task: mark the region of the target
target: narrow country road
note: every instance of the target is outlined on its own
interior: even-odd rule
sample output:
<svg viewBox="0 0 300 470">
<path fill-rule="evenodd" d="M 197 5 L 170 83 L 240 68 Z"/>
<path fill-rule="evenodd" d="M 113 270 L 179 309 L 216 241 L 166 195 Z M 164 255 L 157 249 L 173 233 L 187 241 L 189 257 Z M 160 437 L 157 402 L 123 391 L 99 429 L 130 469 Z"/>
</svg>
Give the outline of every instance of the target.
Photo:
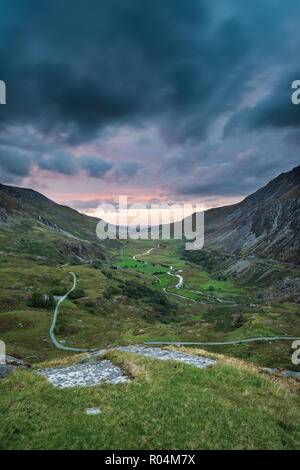
<svg viewBox="0 0 300 470">
<path fill-rule="evenodd" d="M 209 305 L 209 303 L 198 300 L 195 300 L 186 296 L 173 293 L 168 291 L 166 286 L 162 290 L 164 291 L 166 295 L 172 295 L 183 299 L 194 303 L 198 303 L 204 305 Z M 202 293 L 202 292 L 195 291 L 191 291 L 191 292 L 200 294 L 205 295 L 212 298 L 216 301 L 222 303 L 226 303 L 235 306 L 239 305 L 233 302 L 234 301 L 229 301 L 218 298 L 218 297 Z M 179 278 L 179 282 L 174 286 L 176 289 L 180 289 L 183 285 L 183 276 L 182 276 L 178 274 L 174 274 L 168 271 L 167 274 L 171 276 Z M 152 250 L 156 249 L 154 247 L 143 253 L 138 255 L 134 255 L 132 258 L 136 261 L 138 261 L 142 262 L 144 261 L 138 259 L 137 256 L 143 256 L 149 254 Z M 156 278 L 157 279 L 159 283 L 160 282 L 159 278 L 155 275 L 152 276 Z M 170 270 L 173 270 L 173 266 L 170 266 Z M 257 306 L 255 305 L 249 305 L 252 306 Z"/>
<path fill-rule="evenodd" d="M 180 280 L 179 281 L 175 287 L 176 288 L 178 289 L 182 287 L 183 281 L 183 277 L 181 275 L 175 274 L 170 273 L 172 272 L 167 272 L 167 274 L 171 276 L 176 277 Z M 173 269 L 172 265 L 171 267 L 170 265 L 170 269 Z"/>
<path fill-rule="evenodd" d="M 273 259 L 259 257 L 255 255 L 247 254 L 249 255 L 238 255 L 233 253 L 227 252 L 217 252 L 213 250 L 205 249 L 201 250 L 209 254 L 210 253 L 216 253 L 230 257 L 232 257 L 238 259 L 250 259 L 259 261 L 264 262 L 270 264 L 279 264 L 295 269 L 299 269 L 300 265 L 295 264 Z"/>
<path fill-rule="evenodd" d="M 264 337 L 260 338 L 252 338 L 248 339 L 225 342 L 183 342 L 179 341 L 175 342 L 145 342 L 145 344 L 150 345 L 178 345 L 176 346 L 185 345 L 197 345 L 208 346 L 227 345 L 231 345 L 243 343 L 262 341 L 287 340 L 300 340 L 300 337 Z M 170 294 L 190 301 L 195 302 L 206 304 L 207 303 L 197 301 L 193 299 L 177 294 L 168 292 L 166 287 L 162 289 L 166 294 Z M 183 283 L 183 277 L 180 275 L 170 273 L 172 272 L 167 272 L 168 275 L 176 277 L 180 280 L 179 281 L 175 288 L 180 289 Z M 149 254 L 154 248 L 150 248 L 147 252 L 140 255 L 133 256 L 133 260 L 137 260 L 136 256 L 140 256 Z M 222 302 L 227 302 L 216 297 L 215 296 L 215 300 Z M 170 266 L 171 271 L 174 266 Z"/>
<path fill-rule="evenodd" d="M 76 275 L 72 272 L 69 273 L 73 276 L 73 285 L 71 289 L 62 297 L 59 299 L 57 303 L 54 311 L 54 315 L 50 330 L 50 337 L 53 343 L 58 349 L 71 351 L 84 352 L 93 351 L 95 350 L 87 349 L 83 349 L 67 347 L 60 344 L 56 339 L 54 335 L 54 331 L 58 314 L 59 312 L 59 307 L 72 291 L 75 289 L 76 285 Z"/>
<path fill-rule="evenodd" d="M 138 255 L 134 255 L 133 258 L 133 260 L 138 261 L 140 261 L 135 257 L 138 256 L 143 256 L 148 254 L 155 248 L 152 248 L 150 249 L 144 253 Z"/>
<path fill-rule="evenodd" d="M 185 345 L 203 345 L 207 346 L 226 345 L 230 345 L 242 343 L 261 341 L 287 340 L 300 340 L 300 338 L 298 337 L 263 337 L 259 338 L 252 338 L 248 339 L 240 340 L 225 342 L 186 342 L 179 341 L 175 342 L 145 342 L 145 344 L 158 345 L 178 345 L 176 346 Z"/>
</svg>

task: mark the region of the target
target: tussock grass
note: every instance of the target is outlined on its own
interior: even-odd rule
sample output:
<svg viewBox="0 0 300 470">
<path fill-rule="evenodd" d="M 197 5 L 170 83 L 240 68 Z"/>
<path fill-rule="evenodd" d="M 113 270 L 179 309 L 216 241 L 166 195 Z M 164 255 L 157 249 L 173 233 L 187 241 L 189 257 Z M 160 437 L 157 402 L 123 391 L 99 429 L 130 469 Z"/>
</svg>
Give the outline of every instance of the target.
<svg viewBox="0 0 300 470">
<path fill-rule="evenodd" d="M 191 449 L 298 449 L 300 441 L 299 383 L 290 379 L 284 380 L 261 374 L 255 365 L 249 365 L 238 360 L 218 355 L 219 362 L 211 368 L 202 369 L 172 361 L 162 361 L 116 350 L 107 352 L 102 358 L 110 359 L 134 378 L 130 383 L 114 385 L 106 384 L 88 388 L 56 389 L 43 377 L 36 374 L 32 371 L 18 370 L 0 383 L 0 410 L 1 416 L 0 449 Z M 85 408 L 98 406 L 103 411 L 99 416 L 85 416 Z M 181 349 L 185 351 L 212 356 L 200 350 Z"/>
<path fill-rule="evenodd" d="M 77 354 L 73 353 L 75 354 L 69 356 L 51 359 L 43 362 L 37 363 L 33 365 L 33 369 L 38 369 L 62 367 L 66 367 L 76 365 L 80 360 L 86 356 L 86 353 Z"/>
<path fill-rule="evenodd" d="M 143 378 L 149 378 L 149 374 L 148 374 L 147 370 L 142 363 L 138 363 L 136 360 L 136 354 L 132 353 L 125 354 L 120 354 L 120 351 L 116 350 L 110 350 L 98 359 L 100 360 L 107 359 L 113 362 L 113 363 L 124 371 L 126 375 L 132 379 Z"/>
</svg>

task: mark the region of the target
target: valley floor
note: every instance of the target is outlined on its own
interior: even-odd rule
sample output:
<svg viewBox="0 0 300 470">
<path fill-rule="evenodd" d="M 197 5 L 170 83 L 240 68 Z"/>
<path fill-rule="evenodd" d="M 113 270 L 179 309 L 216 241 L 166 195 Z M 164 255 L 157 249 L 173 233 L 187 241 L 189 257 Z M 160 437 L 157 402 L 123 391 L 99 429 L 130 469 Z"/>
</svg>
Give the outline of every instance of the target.
<svg viewBox="0 0 300 470">
<path fill-rule="evenodd" d="M 153 341 L 222 342 L 257 337 L 300 336 L 299 306 L 291 294 L 279 296 L 271 286 L 282 278 L 289 277 L 291 286 L 300 275 L 299 270 L 280 265 L 271 266 L 253 259 L 247 269 L 243 270 L 244 263 L 223 257 L 200 254 L 200 258 L 188 258 L 173 240 L 157 244 L 150 241 L 131 242 L 125 246 L 111 248 L 108 261 L 100 263 L 56 263 L 35 257 L 2 253 L 0 269 L 0 339 L 6 342 L 7 353 L 32 363 L 34 367 L 29 370 L 18 369 L 0 383 L 1 403 L 0 449 L 295 449 L 300 447 L 299 385 L 296 379 L 263 370 L 257 366 L 299 371 L 299 366 L 292 364 L 291 357 L 293 351 L 289 341 L 247 343 L 206 347 L 207 351 L 191 348 L 179 348 L 184 352 L 215 360 L 206 370 L 171 360 L 163 361 L 135 354 L 144 343 Z M 59 343 L 71 348 L 108 349 L 98 364 L 92 365 L 91 380 L 85 387 L 56 388 L 36 369 L 53 372 L 53 368 L 68 367 L 71 374 L 78 374 L 78 367 L 73 368 L 86 354 L 57 349 L 50 339 L 49 332 L 54 310 L 46 305 L 32 306 L 33 293 L 39 291 L 46 300 L 53 294 L 57 300 L 69 291 L 69 296 L 60 302 L 54 333 Z M 114 383 L 98 383 L 97 375 L 99 370 L 115 379 Z M 86 414 L 86 408 L 100 408 L 101 414 L 91 416 Z M 77 282 L 71 292 L 73 278 L 69 272 L 74 272 Z M 122 346 L 121 350 L 110 349 Z"/>
<path fill-rule="evenodd" d="M 114 249 L 111 253 L 111 261 L 99 267 L 89 264 L 50 266 L 37 259 L 28 260 L 26 256 L 3 255 L 0 267 L 0 337 L 7 345 L 7 353 L 34 363 L 65 356 L 66 352 L 57 350 L 49 338 L 49 330 L 54 312 L 43 308 L 32 308 L 29 303 L 34 289 L 38 289 L 45 295 L 63 295 L 72 287 L 71 270 L 76 276 L 77 282 L 74 299 L 70 296 L 61 303 L 54 336 L 65 347 L 90 349 L 158 341 L 167 342 L 225 342 L 259 337 L 300 336 L 300 307 L 293 299 L 264 296 L 272 281 L 284 276 L 300 277 L 300 269 L 289 269 L 281 265 L 271 267 L 252 259 L 254 269 L 246 272 L 232 273 L 232 259 L 223 262 L 212 269 L 184 258 L 177 243 L 171 240 L 163 243 L 139 240 L 128 244 L 122 250 Z M 207 347 L 213 352 L 224 353 L 254 362 L 261 366 L 300 371 L 291 361 L 292 350 L 290 341 L 276 341 Z"/>
</svg>

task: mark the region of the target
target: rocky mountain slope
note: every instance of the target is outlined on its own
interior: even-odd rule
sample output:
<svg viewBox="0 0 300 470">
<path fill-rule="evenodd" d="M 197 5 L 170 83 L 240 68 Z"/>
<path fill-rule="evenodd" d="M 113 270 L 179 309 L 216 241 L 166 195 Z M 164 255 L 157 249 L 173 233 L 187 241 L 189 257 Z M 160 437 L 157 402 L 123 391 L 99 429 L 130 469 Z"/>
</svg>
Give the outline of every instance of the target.
<svg viewBox="0 0 300 470">
<path fill-rule="evenodd" d="M 300 260 L 300 165 L 289 172 L 283 173 L 253 194 L 247 197 L 241 202 L 234 205 L 212 209 L 205 212 L 205 248 L 212 248 L 231 253 L 251 255 L 299 264 Z"/>
</svg>

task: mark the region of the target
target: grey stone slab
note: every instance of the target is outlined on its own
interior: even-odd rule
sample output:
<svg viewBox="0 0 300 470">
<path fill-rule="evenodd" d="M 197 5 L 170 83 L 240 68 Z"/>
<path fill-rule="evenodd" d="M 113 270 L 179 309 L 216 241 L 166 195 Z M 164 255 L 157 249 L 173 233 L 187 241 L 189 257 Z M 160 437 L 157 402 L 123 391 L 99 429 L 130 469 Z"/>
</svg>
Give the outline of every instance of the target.
<svg viewBox="0 0 300 470">
<path fill-rule="evenodd" d="M 116 348 L 128 352 L 133 352 L 145 356 L 155 358 L 161 360 L 172 360 L 181 362 L 187 364 L 192 365 L 199 368 L 204 368 L 212 365 L 216 363 L 216 361 L 196 355 L 185 353 L 178 351 L 162 350 L 164 349 L 142 346 L 128 346 Z"/>
<path fill-rule="evenodd" d="M 57 368 L 39 369 L 37 373 L 44 376 L 55 386 L 59 388 L 76 387 L 84 387 L 98 385 L 104 382 L 116 384 L 119 383 L 125 383 L 129 381 L 128 377 L 124 375 L 123 371 L 119 368 L 111 363 L 111 361 L 105 360 L 96 362 L 80 364 L 74 366 Z"/>
</svg>

